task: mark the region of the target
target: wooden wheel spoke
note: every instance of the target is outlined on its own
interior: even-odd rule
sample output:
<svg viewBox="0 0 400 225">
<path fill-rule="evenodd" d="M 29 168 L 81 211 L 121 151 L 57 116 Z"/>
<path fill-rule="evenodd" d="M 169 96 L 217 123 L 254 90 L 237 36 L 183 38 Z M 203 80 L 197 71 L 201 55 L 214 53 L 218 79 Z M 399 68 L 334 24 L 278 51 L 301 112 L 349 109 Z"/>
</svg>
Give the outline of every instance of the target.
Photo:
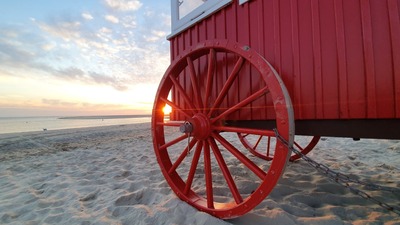
<svg viewBox="0 0 400 225">
<path fill-rule="evenodd" d="M 272 160 L 274 156 L 274 152 L 270 149 L 274 149 L 273 144 L 276 142 L 271 142 L 273 137 L 276 141 L 275 133 L 271 131 L 261 131 L 259 132 L 253 132 L 258 135 L 262 134 L 255 144 L 249 140 L 248 135 L 254 135 L 247 133 L 242 133 L 238 132 L 239 139 L 246 149 L 256 156 L 266 160 Z M 308 144 L 300 143 L 296 141 L 293 142 L 295 147 L 304 155 L 308 153 L 315 147 L 318 142 L 320 138 L 319 136 L 314 136 Z M 267 141 L 265 150 L 259 146 L 261 138 L 263 138 L 266 137 Z M 222 131 L 226 131 L 230 129 L 234 131 L 238 128 L 231 127 L 227 128 L 220 127 L 216 127 L 217 130 Z M 291 156 L 289 160 L 294 161 L 300 158 L 300 156 L 294 153 Z"/>
<path fill-rule="evenodd" d="M 165 98 L 161 97 L 160 96 L 160 100 L 172 107 L 172 109 L 178 111 L 183 114 L 188 118 L 193 117 L 190 115 L 181 108 L 172 102 Z"/>
<path fill-rule="evenodd" d="M 270 153 L 270 146 L 271 140 L 271 136 L 268 136 L 267 149 L 266 156 L 269 157 Z"/>
<path fill-rule="evenodd" d="M 209 138 L 208 140 L 212 150 L 214 154 L 218 164 L 226 181 L 234 199 L 237 204 L 239 204 L 244 201 L 240 194 L 234 181 L 222 155 L 214 139 L 213 138 Z"/>
<path fill-rule="evenodd" d="M 210 151 L 210 147 L 208 141 L 204 141 L 204 165 L 205 179 L 206 187 L 207 207 L 210 208 L 214 208 L 213 192 L 212 177 L 211 162 Z"/>
<path fill-rule="evenodd" d="M 275 132 L 271 130 L 262 130 L 258 129 L 244 128 L 228 126 L 213 126 L 212 129 L 218 131 L 232 132 L 239 133 L 244 133 L 248 134 L 246 136 L 251 134 L 254 135 L 271 136 L 275 136 Z"/>
<path fill-rule="evenodd" d="M 188 194 L 191 187 L 196 170 L 199 160 L 202 149 L 203 143 L 203 141 L 198 141 L 197 144 L 196 148 L 192 161 L 188 176 L 186 184 L 184 191 L 184 194 Z"/>
<path fill-rule="evenodd" d="M 257 141 L 253 147 L 255 150 L 257 148 L 259 144 L 263 137 L 262 135 L 259 135 L 259 137 Z"/>
<path fill-rule="evenodd" d="M 214 118 L 213 117 L 212 123 L 214 123 L 222 118 L 224 118 L 228 115 L 242 108 L 247 105 L 256 100 L 260 97 L 262 96 L 269 91 L 268 87 L 264 87 L 240 102 L 233 106 L 228 109 L 222 113 L 218 116 Z"/>
<path fill-rule="evenodd" d="M 206 85 L 206 89 L 204 103 L 204 108 L 203 113 L 206 113 L 207 107 L 209 107 L 209 102 L 212 88 L 213 80 L 214 75 L 216 66 L 216 53 L 214 49 L 210 49 L 208 60 L 209 65 L 208 66 L 207 76 Z"/>
<path fill-rule="evenodd" d="M 160 150 L 164 150 L 170 146 L 174 145 L 174 144 L 178 143 L 183 140 L 187 138 L 187 135 L 185 134 L 181 136 L 159 147 Z"/>
<path fill-rule="evenodd" d="M 190 77 L 193 91 L 194 91 L 194 98 L 197 105 L 198 106 L 197 109 L 202 109 L 203 107 L 200 92 L 198 85 L 198 83 L 194 66 L 192 59 L 189 57 L 186 58 L 188 64 Z"/>
<path fill-rule="evenodd" d="M 173 173 L 182 162 L 187 156 L 189 152 L 193 147 L 196 143 L 198 141 L 194 139 L 190 141 L 189 146 L 187 146 L 181 154 L 176 161 L 169 170 L 168 172 L 169 174 Z"/>
<path fill-rule="evenodd" d="M 173 82 L 174 86 L 179 93 L 180 95 L 183 99 L 189 106 L 189 109 L 186 110 L 190 110 L 194 115 L 195 111 L 193 111 L 197 108 L 193 105 L 193 102 L 186 93 L 184 89 L 183 88 L 174 77 L 170 76 L 170 80 Z M 172 107 L 171 104 L 170 106 Z"/>
<path fill-rule="evenodd" d="M 211 107 L 209 112 L 208 115 L 210 116 L 216 108 L 218 108 L 227 94 L 237 76 L 243 65 L 244 61 L 243 57 L 239 57 L 234 67 L 234 68 L 228 77 L 228 78 L 218 96 L 212 107 Z"/>
<path fill-rule="evenodd" d="M 231 144 L 224 138 L 217 133 L 212 133 L 212 137 L 213 137 L 220 143 L 240 161 L 247 167 L 262 180 L 264 180 L 266 176 L 266 173 L 261 169 L 253 162 L 249 159 L 242 153 L 236 148 Z"/>
</svg>

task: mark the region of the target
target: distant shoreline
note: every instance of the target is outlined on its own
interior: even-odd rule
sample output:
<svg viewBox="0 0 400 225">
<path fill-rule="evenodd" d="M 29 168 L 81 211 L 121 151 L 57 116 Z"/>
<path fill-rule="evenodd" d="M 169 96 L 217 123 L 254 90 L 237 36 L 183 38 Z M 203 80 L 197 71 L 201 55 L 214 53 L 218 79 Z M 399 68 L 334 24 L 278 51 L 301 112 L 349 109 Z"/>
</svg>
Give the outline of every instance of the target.
<svg viewBox="0 0 400 225">
<path fill-rule="evenodd" d="M 93 127 L 115 125 L 133 124 L 147 122 L 151 122 L 151 115 L 141 114 L 143 115 L 108 115 L 86 116 L 70 116 L 38 117 L 12 118 L 4 119 L 0 119 L 0 134 L 13 133 L 27 132 L 36 131 L 48 131 L 74 128 Z"/>
<path fill-rule="evenodd" d="M 96 116 L 76 116 L 62 117 L 57 118 L 59 119 L 114 119 L 131 118 L 136 118 L 151 117 L 151 114 L 146 114 L 142 115 L 114 115 Z"/>
</svg>

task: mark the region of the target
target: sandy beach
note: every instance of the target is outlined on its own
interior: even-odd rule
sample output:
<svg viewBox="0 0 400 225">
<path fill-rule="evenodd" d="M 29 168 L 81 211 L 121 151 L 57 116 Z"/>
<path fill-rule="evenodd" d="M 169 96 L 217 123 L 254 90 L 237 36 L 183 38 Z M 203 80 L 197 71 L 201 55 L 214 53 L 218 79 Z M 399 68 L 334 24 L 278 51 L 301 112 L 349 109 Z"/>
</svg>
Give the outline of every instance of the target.
<svg viewBox="0 0 400 225">
<path fill-rule="evenodd" d="M 271 194 L 257 207 L 249 213 L 241 217 L 228 220 L 221 220 L 198 211 L 176 197 L 162 175 L 153 152 L 150 123 L 24 133 L 6 134 L 0 135 L 0 224 L 127 224 L 149 225 L 156 224 L 191 224 L 195 225 L 218 224 L 388 224 L 400 224 L 400 216 L 384 209 L 372 202 L 352 193 L 347 189 L 331 181 L 302 160 L 289 164 L 282 178 Z M 356 142 L 350 139 L 336 138 L 323 138 L 309 156 L 315 160 L 341 172 L 363 181 L 400 189 L 400 140 L 371 140 L 367 139 Z M 390 205 L 400 207 L 400 192 L 394 193 L 361 188 L 375 198 Z"/>
</svg>

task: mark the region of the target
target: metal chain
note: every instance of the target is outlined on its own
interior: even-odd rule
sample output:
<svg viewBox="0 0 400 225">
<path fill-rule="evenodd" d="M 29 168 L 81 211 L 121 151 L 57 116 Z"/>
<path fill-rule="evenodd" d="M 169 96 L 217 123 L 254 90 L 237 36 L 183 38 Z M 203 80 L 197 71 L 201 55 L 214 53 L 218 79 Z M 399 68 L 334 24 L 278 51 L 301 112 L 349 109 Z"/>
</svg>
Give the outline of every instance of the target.
<svg viewBox="0 0 400 225">
<path fill-rule="evenodd" d="M 280 135 L 276 129 L 274 129 L 275 134 L 277 138 L 293 152 L 298 155 L 310 165 L 318 171 L 324 174 L 331 180 L 343 186 L 348 189 L 353 193 L 373 202 L 385 209 L 400 215 L 400 208 L 398 207 L 389 205 L 375 198 L 363 191 L 350 185 L 350 183 L 353 183 L 365 186 L 365 187 L 377 190 L 386 191 L 394 193 L 400 193 L 400 189 L 397 188 L 387 187 L 365 182 L 355 179 L 350 178 L 349 176 L 332 170 L 327 166 L 323 164 L 317 162 L 305 155 L 300 151 L 289 145 L 289 143 Z"/>
</svg>

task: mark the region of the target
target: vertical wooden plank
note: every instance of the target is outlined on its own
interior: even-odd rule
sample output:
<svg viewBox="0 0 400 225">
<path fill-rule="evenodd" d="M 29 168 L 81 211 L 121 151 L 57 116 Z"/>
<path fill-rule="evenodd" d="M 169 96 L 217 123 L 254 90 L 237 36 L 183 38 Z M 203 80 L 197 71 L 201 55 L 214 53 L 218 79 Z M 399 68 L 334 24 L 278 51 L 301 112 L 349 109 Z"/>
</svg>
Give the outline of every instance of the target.
<svg viewBox="0 0 400 225">
<path fill-rule="evenodd" d="M 214 34 L 215 25 L 213 20 L 214 16 L 212 16 L 205 20 L 203 20 L 197 25 L 199 25 L 199 29 L 198 33 L 199 37 L 198 41 L 195 43 L 201 43 L 211 39 L 214 39 L 215 33 Z M 207 56 L 202 56 L 198 61 L 198 79 L 199 87 L 205 91 L 205 87 L 207 70 L 209 64 Z M 204 98 L 204 96 L 201 97 Z M 204 101 L 204 99 L 201 100 Z"/>
<path fill-rule="evenodd" d="M 207 20 L 206 19 L 207 35 L 207 39 L 212 40 L 216 38 L 216 28 L 217 30 L 216 23 L 216 18 L 215 14 L 213 15 Z"/>
<path fill-rule="evenodd" d="M 347 1 L 343 0 L 343 4 L 345 27 L 346 58 L 347 60 L 348 83 L 349 87 L 348 89 L 349 109 L 349 118 L 353 119 L 362 118 L 366 118 L 367 115 L 366 83 L 364 60 L 363 45 L 363 39 L 360 1 Z"/>
<path fill-rule="evenodd" d="M 181 74 L 180 81 L 180 82 L 185 91 L 188 95 L 190 98 L 194 99 L 194 94 L 190 81 L 190 74 L 188 69 L 187 67 L 182 76 Z M 194 27 L 190 29 L 189 28 L 188 32 L 185 32 L 183 36 L 183 40 L 182 51 L 181 53 L 186 50 L 192 46 L 193 36 L 193 32 L 196 33 L 196 28 Z M 184 105 L 184 107 L 185 109 L 190 107 L 184 100 L 183 102 L 183 98 L 180 98 Z M 189 118 L 185 118 L 186 121 Z"/>
<path fill-rule="evenodd" d="M 263 14 L 262 10 L 263 6 L 263 1 L 252 1 L 247 3 L 248 5 L 248 12 L 249 32 L 248 37 L 249 41 L 248 42 L 251 48 L 255 51 L 262 56 L 263 54 L 263 34 L 262 30 L 263 22 L 262 24 L 263 18 Z M 251 120 L 259 120 L 267 118 L 266 117 L 265 100 L 264 98 L 259 98 L 250 104 L 251 110 Z M 249 88 L 254 92 L 260 89 L 261 86 L 264 86 L 261 81 L 261 77 L 257 75 L 260 73 L 253 67 L 250 71 L 251 78 L 250 80 L 250 84 Z"/>
<path fill-rule="evenodd" d="M 206 21 L 204 20 L 200 22 L 195 26 L 198 28 L 198 43 L 201 42 L 206 41 L 207 39 L 208 32 L 207 25 Z"/>
<path fill-rule="evenodd" d="M 263 57 L 265 54 L 265 47 L 264 49 L 265 43 L 264 44 L 265 38 L 265 33 L 263 32 L 265 19 L 264 10 L 263 12 L 264 6 L 264 1 L 257 1 L 257 4 L 254 4 L 255 9 L 254 9 L 257 13 L 257 22 L 258 20 L 257 27 L 257 39 L 258 45 L 257 50 Z"/>
<path fill-rule="evenodd" d="M 315 94 L 314 67 L 314 63 L 313 42 L 312 21 L 311 0 L 302 0 L 301 5 L 299 0 L 298 8 L 299 38 L 300 70 L 301 93 L 302 105 L 301 104 L 302 119 L 316 119 L 315 104 L 316 99 Z"/>
<path fill-rule="evenodd" d="M 292 29 L 292 37 L 293 59 L 293 79 L 294 79 L 292 99 L 294 107 L 295 117 L 297 119 L 303 118 L 303 102 L 301 98 L 301 93 L 302 89 L 300 76 L 300 46 L 299 39 L 300 41 L 299 32 L 299 25 L 298 4 L 298 0 L 291 0 L 291 15 L 292 23 L 291 21 Z"/>
<path fill-rule="evenodd" d="M 278 71 L 278 67 L 275 60 L 276 60 L 275 53 L 275 37 L 274 16 L 275 18 L 274 11 L 275 11 L 274 6 L 275 2 L 272 0 L 268 0 L 266 1 L 262 1 L 263 3 L 262 13 L 263 19 L 263 28 L 262 30 L 264 38 L 263 40 L 264 48 L 263 46 L 264 53 L 263 55 L 266 60 Z M 275 116 L 273 110 L 269 110 L 265 113 L 267 113 L 267 118 L 272 118 Z M 266 97 L 266 104 L 264 105 L 272 105 L 272 101 L 268 94 Z"/>
<path fill-rule="evenodd" d="M 293 88 L 293 59 L 292 36 L 292 28 L 291 7 L 291 0 L 281 0 L 280 3 L 280 42 L 281 66 L 281 73 L 280 75 L 288 91 L 292 98 Z"/>
<path fill-rule="evenodd" d="M 274 46 L 274 64 L 276 71 L 280 74 L 282 70 L 281 67 L 282 67 L 281 60 L 281 45 L 280 26 L 280 0 L 273 0 L 273 16 L 274 42 L 273 40 Z"/>
<path fill-rule="evenodd" d="M 319 4 L 319 0 L 311 0 L 312 22 L 313 43 L 314 63 L 314 77 L 315 85 L 316 107 L 316 118 L 321 120 L 324 116 L 323 111 L 323 94 L 322 87 L 323 89 L 322 76 L 322 66 L 321 43 L 321 36 L 320 19 Z"/>
<path fill-rule="evenodd" d="M 186 34 L 184 33 L 178 37 L 176 38 L 178 39 L 177 44 L 178 51 L 177 53 L 177 57 L 181 57 L 181 55 L 185 48 L 185 38 Z M 184 102 L 182 98 L 178 92 L 176 91 L 177 95 L 176 93 L 177 98 L 175 101 L 176 104 L 181 107 L 184 108 L 186 107 Z M 181 72 L 183 73 L 183 77 L 181 73 L 180 76 L 178 78 L 179 83 L 184 87 L 185 87 L 185 78 L 184 73 L 186 72 Z M 177 112 L 179 120 L 184 120 L 182 113 Z"/>
<path fill-rule="evenodd" d="M 251 38 L 253 34 L 250 32 L 255 30 L 251 23 L 250 16 L 250 9 L 249 4 L 244 4 L 237 7 L 237 14 L 238 18 L 237 22 L 238 28 L 238 42 L 241 44 L 248 45 L 252 48 Z M 238 97 L 239 101 L 235 102 L 237 103 L 241 101 L 250 95 L 253 90 L 252 89 L 251 70 L 250 65 L 245 65 L 242 69 L 241 73 L 238 77 Z M 245 119 L 251 119 L 252 113 L 251 107 L 252 109 L 253 104 L 252 103 L 239 110 L 239 117 Z"/>
<path fill-rule="evenodd" d="M 263 1 L 263 10 L 262 8 L 263 14 L 263 30 L 262 28 L 264 39 L 263 38 L 264 48 L 264 57 L 277 69 L 275 64 L 274 47 L 274 15 L 273 10 L 274 12 L 274 6 L 273 8 L 274 2 L 271 0 L 267 0 L 269 1 Z"/>
<path fill-rule="evenodd" d="M 334 1 L 330 0 L 331 1 L 319 1 L 320 34 L 321 48 L 321 64 L 322 86 L 323 115 L 324 119 L 339 118 L 339 74 L 338 70 L 337 47 L 335 20 Z"/>
<path fill-rule="evenodd" d="M 238 18 L 239 20 L 238 13 L 238 4 L 232 4 L 229 9 L 226 13 L 227 33 L 227 39 L 234 41 L 238 41 L 238 35 L 239 31 Z M 240 91 L 240 87 L 238 82 L 235 82 L 232 86 L 228 96 L 221 105 L 221 107 L 226 107 L 233 104 L 238 102 L 238 92 Z M 232 59 L 232 55 L 230 54 L 226 54 L 226 60 L 227 64 L 235 64 L 234 63 L 234 59 Z M 228 75 L 233 68 L 233 65 L 231 67 L 227 66 L 226 71 Z"/>
<path fill-rule="evenodd" d="M 257 48 L 259 53 L 265 58 L 265 42 L 266 40 L 264 28 L 265 26 L 265 18 L 266 16 L 263 10 L 264 10 L 264 5 L 265 1 L 257 1 L 257 4 L 254 6 L 257 13 L 258 26 L 257 29 L 257 41 L 259 44 Z M 257 102 L 257 103 L 262 106 L 267 106 L 268 104 L 267 95 L 263 97 Z M 260 117 L 263 119 L 267 118 L 268 114 L 267 109 L 262 109 L 260 115 L 261 113 Z"/>
<path fill-rule="evenodd" d="M 370 0 L 361 0 L 361 8 L 362 24 L 363 36 L 364 58 L 366 71 L 367 105 L 367 118 L 377 118 L 377 106 L 376 91 L 375 66 L 373 48 L 372 25 Z"/>
<path fill-rule="evenodd" d="M 176 37 L 169 40 L 170 42 L 170 62 L 173 62 L 175 59 L 176 57 L 177 39 Z M 170 117 L 171 115 L 171 120 L 176 120 L 178 119 L 176 114 L 175 110 L 171 112 Z M 175 90 L 172 90 L 171 97 L 173 100 L 173 101 L 177 99 L 178 95 L 177 97 Z"/>
<path fill-rule="evenodd" d="M 389 19 L 390 27 L 391 42 L 392 46 L 393 68 L 394 85 L 395 105 L 395 117 L 400 119 L 400 4 L 398 0 L 388 0 Z"/>
<path fill-rule="evenodd" d="M 392 56 L 392 49 L 390 32 L 389 15 L 388 2 L 379 0 L 370 0 L 371 8 L 372 33 L 373 43 L 373 49 L 375 69 L 375 82 L 377 106 L 377 118 L 393 118 L 395 114 L 394 95 L 394 86 Z"/>
<path fill-rule="evenodd" d="M 222 10 L 215 15 L 216 31 L 215 30 L 216 35 L 216 39 L 220 39 L 222 40 L 227 39 L 227 27 L 226 14 L 226 10 Z"/>
<path fill-rule="evenodd" d="M 237 12 L 237 4 L 231 4 L 233 5 L 229 6 L 229 10 L 226 10 L 226 23 L 227 35 L 227 39 L 234 41 L 238 41 L 238 30 L 237 19 L 238 21 Z"/>
<path fill-rule="evenodd" d="M 227 79 L 227 68 L 220 65 L 226 65 L 226 54 L 219 54 L 216 59 L 218 63 L 217 62 L 216 69 L 216 73 L 213 77 L 213 88 L 211 94 L 211 98 L 210 105 L 216 99 L 218 94 L 222 88 Z M 225 9 L 220 11 L 216 16 L 216 38 L 222 40 L 227 39 L 227 31 L 228 27 L 227 16 L 227 11 L 233 6 L 228 6 L 229 9 Z"/>
<path fill-rule="evenodd" d="M 344 23 L 343 0 L 335 0 L 334 3 L 335 16 L 336 28 L 337 50 L 338 65 L 339 73 L 339 96 L 340 112 L 339 117 L 345 119 L 349 119 L 349 108 L 348 89 L 347 66 L 345 32 Z"/>
</svg>

